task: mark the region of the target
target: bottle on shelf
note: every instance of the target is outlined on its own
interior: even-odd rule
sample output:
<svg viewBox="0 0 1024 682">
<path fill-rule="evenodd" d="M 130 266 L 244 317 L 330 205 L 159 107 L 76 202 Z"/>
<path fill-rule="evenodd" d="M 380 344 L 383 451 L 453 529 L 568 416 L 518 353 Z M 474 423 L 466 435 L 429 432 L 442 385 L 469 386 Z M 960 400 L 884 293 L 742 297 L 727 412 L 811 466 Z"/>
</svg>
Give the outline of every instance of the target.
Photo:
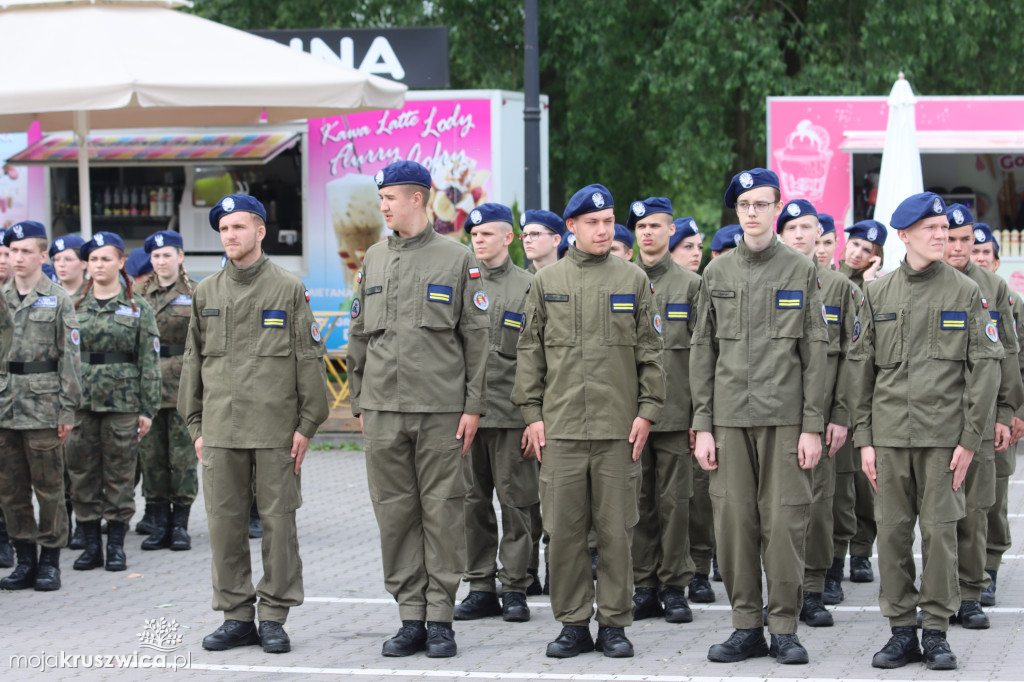
<svg viewBox="0 0 1024 682">
<path fill-rule="evenodd" d="M 129 214 L 132 216 L 139 216 L 138 197 L 138 193 L 137 188 L 133 186 L 130 190 L 129 195 Z"/>
<path fill-rule="evenodd" d="M 109 216 L 113 215 L 113 211 L 112 196 L 110 187 L 106 187 L 103 192 L 102 209 L 102 214 L 105 216 Z"/>
</svg>

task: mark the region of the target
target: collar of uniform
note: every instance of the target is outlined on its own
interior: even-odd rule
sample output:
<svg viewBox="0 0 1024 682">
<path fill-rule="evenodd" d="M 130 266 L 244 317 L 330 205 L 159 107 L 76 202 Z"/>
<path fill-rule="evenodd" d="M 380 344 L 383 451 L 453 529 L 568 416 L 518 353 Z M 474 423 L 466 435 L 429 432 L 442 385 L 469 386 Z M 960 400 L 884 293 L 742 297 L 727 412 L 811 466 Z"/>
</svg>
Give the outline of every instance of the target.
<svg viewBox="0 0 1024 682">
<path fill-rule="evenodd" d="M 390 249 L 402 250 L 418 249 L 432 241 L 438 236 L 435 230 L 429 226 L 414 237 L 400 238 L 397 234 L 393 234 L 388 237 L 388 245 Z"/>
<path fill-rule="evenodd" d="M 973 271 L 976 266 L 969 258 L 967 264 L 961 272 L 965 275 L 973 278 Z"/>
<path fill-rule="evenodd" d="M 588 265 L 604 263 L 608 259 L 610 251 L 600 255 L 595 255 L 584 252 L 577 248 L 575 244 L 571 244 L 565 257 L 574 263 L 582 267 Z"/>
<path fill-rule="evenodd" d="M 735 249 L 740 256 L 749 262 L 763 262 L 771 259 L 777 251 L 781 243 L 777 238 L 773 238 L 767 247 L 760 251 L 752 251 L 747 245 L 745 239 L 740 240 Z"/>
<path fill-rule="evenodd" d="M 839 268 L 839 272 L 851 279 L 856 278 L 866 272 L 867 268 L 859 269 L 855 269 L 848 265 L 845 261 L 841 261 Z"/>
<path fill-rule="evenodd" d="M 52 281 L 44 274 L 39 279 L 30 291 L 25 295 L 24 300 L 20 298 L 14 276 L 10 277 L 7 284 L 14 296 L 13 302 L 17 310 L 25 307 L 29 307 L 41 296 L 45 296 L 50 294 L 54 285 Z"/>
<path fill-rule="evenodd" d="M 512 270 L 513 264 L 511 258 L 507 257 L 502 264 L 494 268 L 487 267 L 481 261 L 480 266 L 489 279 L 496 279 Z"/>
<path fill-rule="evenodd" d="M 900 264 L 900 269 L 908 279 L 924 281 L 930 279 L 936 275 L 944 264 L 940 261 L 933 262 L 924 269 L 919 271 L 911 268 L 904 257 Z"/>
<path fill-rule="evenodd" d="M 95 310 L 100 309 L 94 290 L 91 287 L 88 293 L 83 300 L 80 307 L 89 308 Z M 121 305 L 130 306 L 133 304 L 128 299 L 126 290 L 123 284 L 122 284 L 117 294 L 110 299 Z M 135 306 L 138 307 L 137 301 Z"/>
<path fill-rule="evenodd" d="M 650 277 L 657 277 L 665 273 L 669 269 L 671 260 L 671 254 L 668 252 L 657 262 L 650 266 L 644 265 L 642 258 L 638 258 L 636 264 Z"/>
<path fill-rule="evenodd" d="M 252 265 L 242 269 L 235 267 L 230 259 L 224 268 L 230 278 L 241 283 L 248 283 L 255 279 L 269 261 L 265 253 L 261 253 L 260 257 Z"/>
</svg>

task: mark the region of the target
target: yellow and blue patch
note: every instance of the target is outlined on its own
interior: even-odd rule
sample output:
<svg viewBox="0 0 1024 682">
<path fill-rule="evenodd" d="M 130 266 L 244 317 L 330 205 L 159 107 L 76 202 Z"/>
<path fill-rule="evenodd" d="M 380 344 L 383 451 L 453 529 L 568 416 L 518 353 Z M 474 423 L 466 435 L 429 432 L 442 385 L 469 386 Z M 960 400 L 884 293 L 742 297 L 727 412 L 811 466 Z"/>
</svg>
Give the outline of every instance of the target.
<svg viewBox="0 0 1024 682">
<path fill-rule="evenodd" d="M 671 320 L 686 320 L 690 319 L 691 305 L 687 303 L 666 303 L 666 319 Z"/>
<path fill-rule="evenodd" d="M 776 307 L 787 309 L 798 309 L 803 307 L 804 293 L 802 290 L 778 290 L 776 298 Z"/>
<path fill-rule="evenodd" d="M 427 291 L 427 300 L 435 302 L 440 302 L 448 304 L 451 304 L 453 290 L 452 287 L 441 285 L 429 284 Z"/>
<path fill-rule="evenodd" d="M 525 319 L 525 314 L 506 311 L 503 316 L 502 321 L 502 326 L 516 330 L 521 332 Z"/>
<path fill-rule="evenodd" d="M 826 324 L 839 324 L 841 311 L 840 307 L 836 306 L 824 306 L 824 316 Z"/>
<path fill-rule="evenodd" d="M 940 324 L 940 328 L 944 330 L 961 330 L 966 329 L 967 321 L 967 313 L 958 311 L 941 311 Z"/>
<path fill-rule="evenodd" d="M 286 311 L 280 310 L 263 310 L 262 315 L 262 327 L 283 328 L 286 324 L 287 315 Z"/>
<path fill-rule="evenodd" d="M 619 295 L 610 295 L 610 303 L 612 312 L 621 313 L 631 313 L 635 311 L 636 303 L 634 294 L 621 294 Z"/>
<path fill-rule="evenodd" d="M 989 315 L 992 321 L 996 324 L 997 328 L 1000 324 L 1000 315 L 999 311 L 989 311 Z"/>
</svg>

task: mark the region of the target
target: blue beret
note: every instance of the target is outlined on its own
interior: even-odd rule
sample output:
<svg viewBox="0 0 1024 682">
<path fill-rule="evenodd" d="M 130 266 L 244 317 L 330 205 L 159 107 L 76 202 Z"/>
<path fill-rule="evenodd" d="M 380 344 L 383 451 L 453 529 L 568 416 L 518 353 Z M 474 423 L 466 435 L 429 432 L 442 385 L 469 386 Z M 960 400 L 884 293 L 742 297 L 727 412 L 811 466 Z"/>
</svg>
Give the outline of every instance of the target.
<svg viewBox="0 0 1024 682">
<path fill-rule="evenodd" d="M 777 220 L 777 232 L 781 233 L 785 225 L 790 221 L 801 216 L 811 215 L 818 216 L 817 211 L 813 205 L 808 201 L 804 199 L 793 199 L 785 204 L 782 211 Z"/>
<path fill-rule="evenodd" d="M 125 271 L 130 277 L 135 278 L 144 275 L 153 271 L 149 254 L 143 246 L 133 249 L 126 260 Z"/>
<path fill-rule="evenodd" d="M 564 237 L 565 231 L 565 227 L 564 222 L 561 217 L 551 211 L 543 210 L 527 210 L 521 215 L 520 222 L 520 227 L 523 228 L 529 224 L 538 224 L 544 226 L 554 233 Z"/>
<path fill-rule="evenodd" d="M 684 217 L 672 221 L 676 229 L 674 234 L 670 237 L 668 247 L 670 251 L 674 250 L 683 239 L 700 234 L 698 227 L 695 221 L 692 217 Z"/>
<path fill-rule="evenodd" d="M 634 230 L 636 222 L 644 216 L 658 213 L 667 214 L 671 217 L 673 213 L 672 203 L 668 198 L 662 197 L 650 197 L 641 201 L 636 201 L 631 204 L 626 226 L 630 230 Z"/>
<path fill-rule="evenodd" d="M 175 247 L 179 249 L 183 249 L 183 239 L 180 233 L 172 230 L 161 230 L 147 237 L 144 243 L 144 249 L 147 254 L 157 249 L 165 247 Z"/>
<path fill-rule="evenodd" d="M 379 188 L 397 185 L 411 184 L 421 186 L 429 190 L 432 185 L 431 174 L 426 167 L 416 162 L 406 160 L 392 163 L 376 173 L 374 180 Z"/>
<path fill-rule="evenodd" d="M 720 252 L 737 246 L 742 238 L 742 229 L 740 225 L 736 224 L 732 224 L 719 229 L 713 236 L 710 246 L 710 250 Z"/>
<path fill-rule="evenodd" d="M 53 266 L 49 263 L 44 262 L 42 266 L 42 270 L 43 274 L 56 284 L 60 284 L 60 281 Z"/>
<path fill-rule="evenodd" d="M 950 229 L 954 229 L 974 224 L 974 217 L 969 208 L 962 204 L 958 203 L 947 205 L 946 214 Z"/>
<path fill-rule="evenodd" d="M 90 253 L 98 248 L 106 246 L 114 246 L 123 252 L 125 247 L 122 239 L 118 234 L 102 231 L 94 234 L 92 238 L 80 247 L 80 255 L 82 260 L 88 260 Z"/>
<path fill-rule="evenodd" d="M 774 172 L 761 168 L 755 168 L 750 170 L 741 172 L 733 177 L 726 191 L 724 199 L 725 207 L 731 209 L 735 208 L 737 197 L 742 194 L 752 189 L 765 186 L 780 189 L 779 177 Z"/>
<path fill-rule="evenodd" d="M 847 238 L 856 238 L 866 240 L 883 247 L 887 237 L 887 231 L 884 225 L 878 221 L 869 219 L 860 221 L 849 227 L 844 229 L 847 234 Z"/>
<path fill-rule="evenodd" d="M 575 235 L 570 232 L 566 232 L 563 239 L 560 242 L 557 248 L 558 258 L 562 258 L 568 250 L 569 246 L 575 244 Z"/>
<path fill-rule="evenodd" d="M 614 231 L 614 241 L 618 241 L 624 244 L 629 248 L 632 249 L 634 245 L 634 235 L 623 225 L 616 223 Z"/>
<path fill-rule="evenodd" d="M 834 220 L 832 216 L 826 213 L 819 213 L 818 216 L 819 222 L 822 228 L 822 236 L 829 233 L 835 232 L 836 229 Z"/>
<path fill-rule="evenodd" d="M 209 221 L 212 228 L 219 233 L 219 221 L 225 215 L 241 211 L 248 212 L 260 216 L 265 223 L 267 217 L 266 210 L 262 203 L 256 198 L 246 194 L 230 194 L 221 198 L 209 213 Z"/>
<path fill-rule="evenodd" d="M 938 194 L 931 192 L 923 192 L 906 198 L 897 207 L 890 220 L 890 226 L 894 229 L 900 230 L 908 228 L 920 220 L 945 215 L 946 207 L 944 201 Z"/>
<path fill-rule="evenodd" d="M 484 203 L 472 210 L 466 220 L 464 226 L 464 230 L 469 234 L 472 228 L 478 225 L 491 222 L 504 222 L 513 225 L 512 210 L 508 207 L 498 203 Z"/>
<path fill-rule="evenodd" d="M 612 196 L 607 188 L 599 184 L 591 184 L 579 190 L 572 196 L 563 212 L 563 219 L 567 220 L 581 215 L 615 207 Z"/>
<path fill-rule="evenodd" d="M 76 235 L 68 235 L 59 237 L 52 242 L 49 249 L 49 255 L 52 259 L 56 254 L 66 250 L 73 250 L 78 255 L 81 248 L 85 243 L 85 240 Z"/>
<path fill-rule="evenodd" d="M 9 246 L 14 242 L 29 238 L 40 238 L 47 239 L 46 229 L 42 224 L 35 221 L 21 221 L 8 228 L 3 237 L 3 246 Z"/>
<path fill-rule="evenodd" d="M 999 253 L 999 244 L 992 232 L 989 224 L 979 222 L 974 224 L 974 231 L 975 243 L 979 244 L 992 243 L 997 257 Z"/>
</svg>

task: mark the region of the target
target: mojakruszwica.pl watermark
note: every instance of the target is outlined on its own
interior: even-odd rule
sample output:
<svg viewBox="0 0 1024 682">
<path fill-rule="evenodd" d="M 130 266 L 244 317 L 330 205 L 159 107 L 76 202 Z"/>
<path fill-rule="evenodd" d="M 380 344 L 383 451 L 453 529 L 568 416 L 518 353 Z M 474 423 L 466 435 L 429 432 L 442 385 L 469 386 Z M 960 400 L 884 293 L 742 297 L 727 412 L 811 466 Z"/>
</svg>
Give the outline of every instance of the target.
<svg viewBox="0 0 1024 682">
<path fill-rule="evenodd" d="M 9 656 L 9 666 L 13 669 L 37 670 L 41 672 L 68 669 L 164 669 L 171 670 L 191 668 L 191 652 L 175 653 L 182 647 L 182 636 L 178 632 L 179 624 L 174 620 L 161 619 L 145 620 L 142 632 L 137 634 L 141 651 L 136 650 L 128 654 L 72 653 L 64 651 L 50 652 L 42 651 L 37 654 L 17 654 Z"/>
</svg>

